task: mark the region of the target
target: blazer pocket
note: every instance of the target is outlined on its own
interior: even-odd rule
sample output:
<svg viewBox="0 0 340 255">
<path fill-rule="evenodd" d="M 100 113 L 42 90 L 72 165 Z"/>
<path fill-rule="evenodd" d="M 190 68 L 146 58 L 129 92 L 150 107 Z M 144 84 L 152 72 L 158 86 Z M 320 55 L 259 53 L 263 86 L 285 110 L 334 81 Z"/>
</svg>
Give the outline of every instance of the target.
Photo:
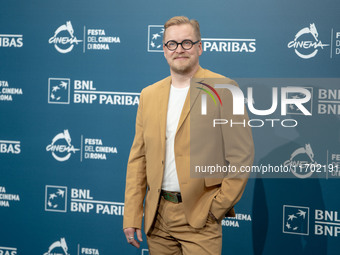
<svg viewBox="0 0 340 255">
<path fill-rule="evenodd" d="M 208 187 L 214 186 L 217 185 L 221 185 L 221 184 L 223 180 L 223 178 L 205 178 L 205 186 Z"/>
</svg>

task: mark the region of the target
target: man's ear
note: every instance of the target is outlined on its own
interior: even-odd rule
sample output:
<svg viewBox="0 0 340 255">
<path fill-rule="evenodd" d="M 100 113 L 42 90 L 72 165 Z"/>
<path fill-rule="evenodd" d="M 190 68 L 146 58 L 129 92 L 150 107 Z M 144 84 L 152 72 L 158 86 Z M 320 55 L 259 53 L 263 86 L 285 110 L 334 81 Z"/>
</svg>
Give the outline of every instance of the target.
<svg viewBox="0 0 340 255">
<path fill-rule="evenodd" d="M 163 42 L 163 54 L 165 58 L 165 47 L 166 47 Z"/>
<path fill-rule="evenodd" d="M 201 56 L 203 52 L 203 47 L 202 49 L 203 45 L 202 47 L 202 41 L 200 41 L 198 47 L 199 45 L 199 56 Z"/>
</svg>

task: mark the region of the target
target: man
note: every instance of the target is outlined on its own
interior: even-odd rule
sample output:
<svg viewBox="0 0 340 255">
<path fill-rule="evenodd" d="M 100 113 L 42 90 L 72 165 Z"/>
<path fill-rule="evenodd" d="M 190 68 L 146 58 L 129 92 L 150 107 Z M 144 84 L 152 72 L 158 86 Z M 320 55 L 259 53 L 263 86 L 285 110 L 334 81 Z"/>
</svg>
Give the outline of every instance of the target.
<svg viewBox="0 0 340 255">
<path fill-rule="evenodd" d="M 171 76 L 164 79 L 144 89 L 141 94 L 136 121 L 136 131 L 128 162 L 126 182 L 124 220 L 123 227 L 128 242 L 139 249 L 140 244 L 135 238 L 135 232 L 138 240 L 142 241 L 141 229 L 143 214 L 143 202 L 146 193 L 144 228 L 147 238 L 150 254 L 154 255 L 167 254 L 221 254 L 222 244 L 222 230 L 220 222 L 226 216 L 235 216 L 233 207 L 239 200 L 247 183 L 247 178 L 190 178 L 190 144 L 190 118 L 199 108 L 199 100 L 190 102 L 190 87 L 190 78 L 226 78 L 228 82 L 237 86 L 234 81 L 200 67 L 199 58 L 203 51 L 198 21 L 179 16 L 174 17 L 167 21 L 164 27 L 163 48 L 165 57 L 170 67 Z M 219 151 L 209 150 L 200 150 L 199 157 L 214 158 L 219 154 L 224 164 L 237 165 L 251 165 L 253 160 L 253 143 L 250 129 L 240 125 L 234 128 L 221 127 L 221 132 L 212 132 L 212 136 L 218 145 Z M 219 112 L 231 112 L 230 95 L 228 99 L 225 92 L 221 97 L 226 100 L 226 108 L 221 108 Z M 246 112 L 242 117 L 247 118 Z M 196 88 L 195 93 L 201 91 Z"/>
</svg>

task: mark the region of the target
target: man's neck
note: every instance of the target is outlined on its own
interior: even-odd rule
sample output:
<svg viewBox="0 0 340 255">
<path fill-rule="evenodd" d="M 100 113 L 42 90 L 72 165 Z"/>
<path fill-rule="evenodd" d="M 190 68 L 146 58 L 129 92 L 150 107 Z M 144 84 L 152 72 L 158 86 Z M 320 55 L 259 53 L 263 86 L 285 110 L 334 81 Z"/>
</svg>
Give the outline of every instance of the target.
<svg viewBox="0 0 340 255">
<path fill-rule="evenodd" d="M 184 88 L 190 86 L 190 80 L 198 70 L 199 68 L 199 66 L 197 66 L 190 72 L 186 74 L 182 74 L 176 73 L 171 70 L 170 69 L 172 81 L 172 86 L 174 86 L 176 88 Z"/>
</svg>

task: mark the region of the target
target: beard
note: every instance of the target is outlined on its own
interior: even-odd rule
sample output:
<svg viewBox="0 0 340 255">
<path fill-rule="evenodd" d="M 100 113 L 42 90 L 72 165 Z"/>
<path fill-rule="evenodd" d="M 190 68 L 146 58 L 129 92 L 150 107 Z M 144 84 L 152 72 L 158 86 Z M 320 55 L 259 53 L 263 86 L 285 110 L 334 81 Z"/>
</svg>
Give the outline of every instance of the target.
<svg viewBox="0 0 340 255">
<path fill-rule="evenodd" d="M 179 60 L 176 60 L 175 58 L 172 60 L 173 62 L 168 63 L 172 71 L 176 73 L 181 74 L 181 75 L 190 73 L 193 70 L 194 66 L 190 59 L 186 60 L 185 59 L 185 63 L 175 63 Z"/>
</svg>

